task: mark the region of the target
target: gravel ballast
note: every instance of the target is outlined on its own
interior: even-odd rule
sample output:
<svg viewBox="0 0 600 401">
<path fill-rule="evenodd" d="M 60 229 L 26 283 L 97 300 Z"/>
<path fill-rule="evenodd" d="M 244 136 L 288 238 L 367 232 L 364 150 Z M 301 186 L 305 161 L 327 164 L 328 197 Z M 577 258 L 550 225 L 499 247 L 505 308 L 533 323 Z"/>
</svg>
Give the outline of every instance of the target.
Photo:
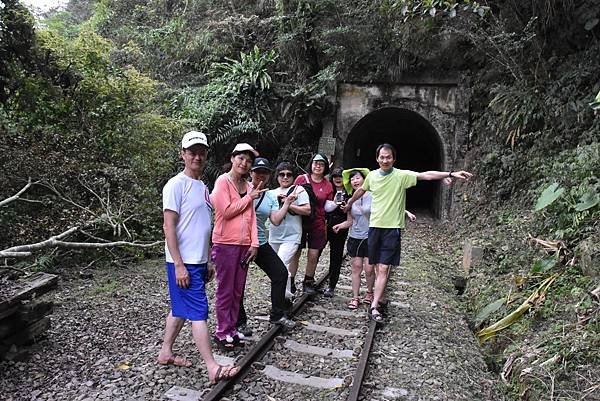
<svg viewBox="0 0 600 401">
<path fill-rule="evenodd" d="M 206 371 L 193 343 L 189 326 L 184 327 L 176 344 L 176 351 L 193 361 L 194 366 L 190 368 L 157 365 L 156 359 L 162 339 L 165 318 L 169 305 L 163 260 L 153 260 L 130 266 L 95 269 L 92 278 L 83 279 L 73 274 L 64 273 L 58 289 L 45 297 L 56 302 L 51 328 L 44 339 L 32 347 L 30 360 L 23 362 L 0 362 L 0 398 L 6 400 L 160 400 L 174 386 L 202 391 L 210 387 Z M 496 389 L 496 379 L 487 370 L 478 345 L 458 307 L 458 299 L 451 280 L 459 270 L 460 256 L 454 250 L 458 241 L 445 238 L 444 229 L 425 217 L 404 232 L 401 266 L 392 272 L 389 293 L 393 304 L 389 307 L 387 323 L 377 332 L 363 392 L 364 400 L 502 400 Z M 252 265 L 247 285 L 245 305 L 249 316 L 267 315 L 269 307 L 269 280 L 259 268 Z M 344 309 L 344 297 L 350 297 L 349 284 L 350 268 L 348 264 L 342 268 L 343 276 L 335 298 L 331 301 L 318 297 L 315 302 L 337 302 L 340 309 Z M 257 337 L 269 327 L 267 322 L 251 318 L 249 322 Z M 356 345 L 354 339 L 342 339 L 339 348 L 351 349 Z M 321 272 L 328 265 L 327 248 L 318 266 Z M 209 301 L 213 302 L 214 282 L 209 288 Z M 273 360 L 281 364 L 286 355 L 278 355 Z M 278 389 L 285 388 L 285 384 L 272 383 Z M 294 392 L 284 399 L 295 400 Z M 306 338 L 317 337 L 312 333 L 306 333 Z M 327 324 L 326 318 L 318 324 Z"/>
</svg>

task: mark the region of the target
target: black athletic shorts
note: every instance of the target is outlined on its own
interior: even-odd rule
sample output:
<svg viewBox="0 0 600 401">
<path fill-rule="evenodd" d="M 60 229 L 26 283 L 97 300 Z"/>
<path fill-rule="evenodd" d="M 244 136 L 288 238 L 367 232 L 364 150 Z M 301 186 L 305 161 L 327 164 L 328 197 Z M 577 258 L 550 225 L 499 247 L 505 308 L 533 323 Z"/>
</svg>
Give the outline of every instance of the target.
<svg viewBox="0 0 600 401">
<path fill-rule="evenodd" d="M 349 237 L 347 241 L 347 251 L 349 256 L 354 257 L 368 257 L 368 238 L 362 239 L 358 239 Z"/>
<path fill-rule="evenodd" d="M 401 245 L 401 229 L 397 228 L 380 228 L 370 227 L 368 235 L 368 251 L 369 263 L 373 265 L 380 264 L 394 266 L 398 266 L 400 261 Z"/>
</svg>

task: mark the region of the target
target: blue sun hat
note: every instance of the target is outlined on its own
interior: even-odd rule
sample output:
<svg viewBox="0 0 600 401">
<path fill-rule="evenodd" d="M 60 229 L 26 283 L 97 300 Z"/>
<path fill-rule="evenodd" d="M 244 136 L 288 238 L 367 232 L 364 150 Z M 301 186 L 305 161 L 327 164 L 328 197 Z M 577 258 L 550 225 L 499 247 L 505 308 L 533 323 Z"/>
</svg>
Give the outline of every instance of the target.
<svg viewBox="0 0 600 401">
<path fill-rule="evenodd" d="M 365 178 L 369 174 L 370 170 L 367 168 L 352 168 L 350 169 L 344 170 L 342 173 L 342 178 L 343 184 L 348 194 L 352 194 L 353 193 L 353 189 L 350 182 L 350 176 L 352 172 L 357 171 Z"/>
</svg>

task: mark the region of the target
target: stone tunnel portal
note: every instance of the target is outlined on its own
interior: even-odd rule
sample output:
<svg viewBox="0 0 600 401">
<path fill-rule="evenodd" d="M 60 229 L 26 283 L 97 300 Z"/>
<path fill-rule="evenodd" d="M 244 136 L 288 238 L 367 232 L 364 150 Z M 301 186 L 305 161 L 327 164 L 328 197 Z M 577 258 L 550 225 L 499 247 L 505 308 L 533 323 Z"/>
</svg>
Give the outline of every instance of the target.
<svg viewBox="0 0 600 401">
<path fill-rule="evenodd" d="M 350 132 L 344 147 L 343 165 L 347 168 L 351 166 L 359 166 L 374 169 L 378 168 L 375 155 L 376 147 L 383 143 L 389 143 L 393 145 L 397 152 L 395 167 L 401 169 L 406 169 L 420 172 L 430 170 L 442 170 L 443 150 L 439 135 L 431 124 L 419 114 L 410 110 L 399 108 L 384 108 L 369 113 L 356 123 Z M 440 217 L 442 204 L 441 200 L 440 181 L 419 181 L 417 186 L 407 190 L 407 210 L 428 214 L 436 218 Z"/>
</svg>

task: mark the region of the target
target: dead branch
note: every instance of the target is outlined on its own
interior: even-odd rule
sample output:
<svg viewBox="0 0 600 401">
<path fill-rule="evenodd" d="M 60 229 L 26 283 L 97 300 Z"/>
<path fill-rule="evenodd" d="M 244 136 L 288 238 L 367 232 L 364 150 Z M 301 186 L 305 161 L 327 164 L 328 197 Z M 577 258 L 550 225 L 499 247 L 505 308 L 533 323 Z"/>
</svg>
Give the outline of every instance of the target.
<svg viewBox="0 0 600 401">
<path fill-rule="evenodd" d="M 33 182 L 31 181 L 31 177 L 29 177 L 28 180 L 27 184 L 19 191 L 14 195 L 1 201 L 0 202 L 0 207 L 7 205 L 7 204 L 20 199 L 20 196 L 25 192 L 33 185 L 37 184 L 39 182 Z"/>
<path fill-rule="evenodd" d="M 149 243 L 141 243 L 125 241 L 103 242 L 88 243 L 86 242 L 73 242 L 63 241 L 64 238 L 80 230 L 80 226 L 72 227 L 60 234 L 43 241 L 31 244 L 21 245 L 16 246 L 0 251 L 0 257 L 8 258 L 11 257 L 16 258 L 29 256 L 34 252 L 42 249 L 53 248 L 82 249 L 88 249 L 109 248 L 125 246 L 140 248 L 149 248 L 165 243 L 162 241 L 156 241 Z"/>
</svg>

